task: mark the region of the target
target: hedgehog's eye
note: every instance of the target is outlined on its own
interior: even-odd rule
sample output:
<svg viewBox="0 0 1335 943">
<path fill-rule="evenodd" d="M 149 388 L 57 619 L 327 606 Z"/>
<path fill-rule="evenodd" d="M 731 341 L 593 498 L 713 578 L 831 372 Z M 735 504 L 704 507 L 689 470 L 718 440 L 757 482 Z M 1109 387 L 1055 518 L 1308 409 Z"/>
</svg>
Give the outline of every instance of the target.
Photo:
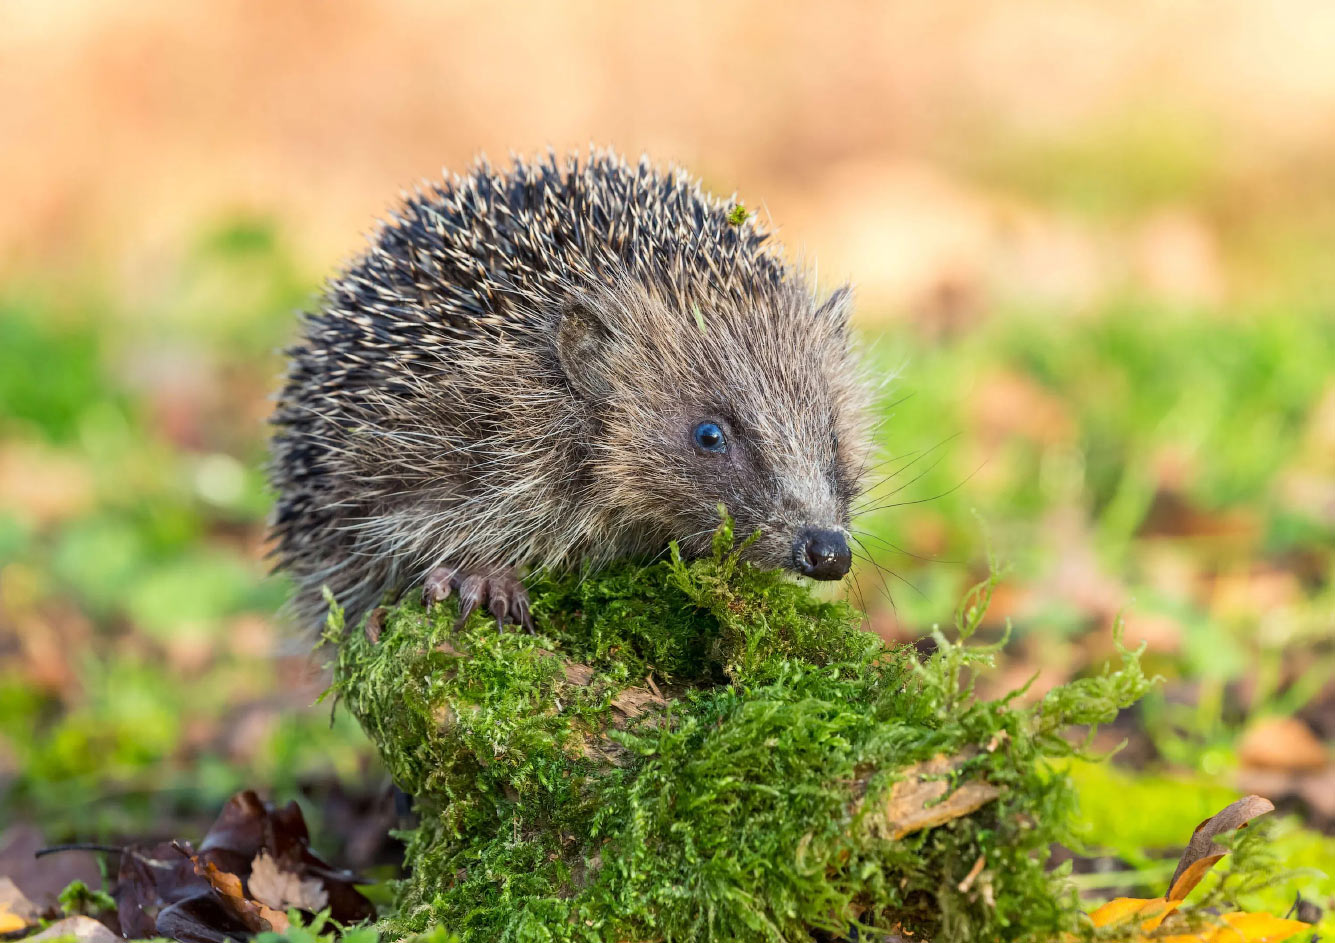
<svg viewBox="0 0 1335 943">
<path fill-rule="evenodd" d="M 706 421 L 695 426 L 693 433 L 693 440 L 696 446 L 703 451 L 718 454 L 726 453 L 728 448 L 726 438 L 721 428 L 717 423 Z"/>
</svg>

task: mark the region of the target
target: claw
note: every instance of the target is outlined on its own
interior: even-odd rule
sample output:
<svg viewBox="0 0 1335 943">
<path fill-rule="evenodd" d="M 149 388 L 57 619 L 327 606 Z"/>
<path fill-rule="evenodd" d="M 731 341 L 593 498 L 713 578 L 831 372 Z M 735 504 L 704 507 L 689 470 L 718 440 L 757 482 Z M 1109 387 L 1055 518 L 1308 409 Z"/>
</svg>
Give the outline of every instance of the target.
<svg viewBox="0 0 1335 943">
<path fill-rule="evenodd" d="M 527 633 L 531 635 L 536 634 L 536 632 L 526 596 L 522 596 L 516 600 L 516 614 L 518 624 L 524 628 Z"/>
<path fill-rule="evenodd" d="M 456 593 L 459 601 L 459 615 L 455 623 L 455 630 L 461 629 L 473 612 L 480 606 L 485 606 L 488 612 L 496 618 L 498 629 L 502 631 L 507 623 L 520 625 L 530 634 L 536 634 L 525 587 L 511 568 L 468 570 L 441 565 L 430 572 L 425 580 L 422 593 L 424 606 L 441 601 Z"/>
<path fill-rule="evenodd" d="M 478 574 L 471 574 L 464 577 L 458 586 L 460 605 L 459 617 L 456 622 L 456 629 L 461 628 L 478 605 L 483 599 L 486 587 L 486 578 Z"/>
<path fill-rule="evenodd" d="M 449 597 L 457 576 L 457 571 L 452 568 L 442 566 L 434 569 L 428 574 L 424 583 L 422 593 L 422 604 L 428 608 L 435 603 L 443 601 Z"/>
<path fill-rule="evenodd" d="M 501 593 L 493 592 L 490 596 L 488 603 L 488 609 L 490 613 L 496 617 L 498 631 L 503 631 L 509 609 L 509 602 L 505 594 Z"/>
</svg>

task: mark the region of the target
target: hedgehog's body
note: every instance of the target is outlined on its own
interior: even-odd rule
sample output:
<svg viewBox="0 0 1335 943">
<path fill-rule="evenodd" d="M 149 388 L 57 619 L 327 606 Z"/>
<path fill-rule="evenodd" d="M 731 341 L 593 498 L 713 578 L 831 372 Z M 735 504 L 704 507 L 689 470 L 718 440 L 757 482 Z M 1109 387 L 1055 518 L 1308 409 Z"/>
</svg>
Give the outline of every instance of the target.
<svg viewBox="0 0 1335 943">
<path fill-rule="evenodd" d="M 485 578 L 521 568 L 560 568 L 661 551 L 675 538 L 687 554 L 703 551 L 724 503 L 742 531 L 763 530 L 750 552 L 754 561 L 833 579 L 849 567 L 844 533 L 863 460 L 863 398 L 847 341 L 846 291 L 818 304 L 801 273 L 763 246 L 767 235 L 683 175 L 597 153 L 584 162 L 520 164 L 501 174 L 484 167 L 408 198 L 365 253 L 327 287 L 321 311 L 307 319 L 276 414 L 272 480 L 279 497 L 273 527 L 279 564 L 297 579 L 297 610 L 308 620 L 320 618 L 324 584 L 354 619 L 392 592 L 426 580 L 436 597 L 458 588 L 468 605 L 488 601 Z M 493 579 L 491 607 L 504 617 L 507 601 Z"/>
</svg>

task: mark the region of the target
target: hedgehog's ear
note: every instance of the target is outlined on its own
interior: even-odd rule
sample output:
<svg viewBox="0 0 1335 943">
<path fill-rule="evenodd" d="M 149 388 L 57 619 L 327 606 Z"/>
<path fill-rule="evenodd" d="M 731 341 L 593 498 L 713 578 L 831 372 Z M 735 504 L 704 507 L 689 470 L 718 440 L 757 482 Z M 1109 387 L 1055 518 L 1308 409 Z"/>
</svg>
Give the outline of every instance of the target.
<svg viewBox="0 0 1335 943">
<path fill-rule="evenodd" d="M 606 354 L 611 333 L 594 308 L 585 299 L 575 298 L 566 303 L 561 310 L 556 331 L 556 353 L 562 371 L 573 390 L 587 399 L 600 399 L 608 393 Z"/>
<path fill-rule="evenodd" d="M 845 329 L 849 323 L 852 307 L 852 290 L 847 284 L 834 290 L 816 309 L 815 316 L 818 320 L 824 321 L 839 329 Z"/>
</svg>

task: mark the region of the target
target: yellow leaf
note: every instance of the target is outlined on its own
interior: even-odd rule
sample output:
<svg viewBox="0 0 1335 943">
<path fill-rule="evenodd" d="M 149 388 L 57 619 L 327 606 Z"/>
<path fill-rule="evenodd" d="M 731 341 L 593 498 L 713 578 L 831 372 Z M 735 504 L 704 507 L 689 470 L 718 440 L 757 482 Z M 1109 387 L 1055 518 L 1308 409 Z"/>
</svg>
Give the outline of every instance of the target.
<svg viewBox="0 0 1335 943">
<path fill-rule="evenodd" d="M 1211 940 L 1217 940 L 1222 943 L 1226 940 L 1236 939 L 1250 943 L 1279 943 L 1310 927 L 1306 922 L 1273 916 L 1267 913 L 1254 913 L 1237 912 L 1222 915 L 1230 930 L 1238 935 L 1234 937 L 1222 937 L 1217 935 Z M 1226 932 L 1223 928 L 1218 932 Z"/>
<path fill-rule="evenodd" d="M 1161 899 L 1155 899 L 1141 909 L 1140 916 L 1147 918 L 1141 922 L 1141 928 L 1144 933 L 1149 934 L 1156 930 L 1166 917 L 1179 907 L 1180 901 L 1168 901 Z"/>
<path fill-rule="evenodd" d="M 1256 914 L 1236 912 L 1223 915 L 1224 924 L 1206 927 L 1194 934 L 1184 934 L 1153 938 L 1153 943 L 1280 943 L 1311 926 L 1301 921 L 1273 917 L 1265 912 Z"/>
<path fill-rule="evenodd" d="M 1141 909 L 1146 905 L 1154 901 L 1162 901 L 1162 898 L 1148 899 L 1117 898 L 1102 905 L 1090 914 L 1091 920 L 1096 928 L 1103 928 L 1117 925 L 1140 913 Z"/>
<path fill-rule="evenodd" d="M 1178 908 L 1180 901 L 1167 901 L 1163 898 L 1143 899 L 1119 898 L 1108 902 L 1095 910 L 1090 916 L 1094 926 L 1100 928 L 1114 926 L 1127 921 L 1134 917 L 1142 917 L 1141 929 L 1145 933 L 1150 933 L 1157 929 L 1167 915 Z"/>
<path fill-rule="evenodd" d="M 1216 863 L 1224 857 L 1223 853 L 1197 859 L 1186 866 L 1175 880 L 1167 895 L 1168 899 L 1183 900 Z"/>
<path fill-rule="evenodd" d="M 24 928 L 28 925 L 27 921 L 17 915 L 12 913 L 7 907 L 0 905 L 0 934 L 15 932 Z"/>
</svg>

